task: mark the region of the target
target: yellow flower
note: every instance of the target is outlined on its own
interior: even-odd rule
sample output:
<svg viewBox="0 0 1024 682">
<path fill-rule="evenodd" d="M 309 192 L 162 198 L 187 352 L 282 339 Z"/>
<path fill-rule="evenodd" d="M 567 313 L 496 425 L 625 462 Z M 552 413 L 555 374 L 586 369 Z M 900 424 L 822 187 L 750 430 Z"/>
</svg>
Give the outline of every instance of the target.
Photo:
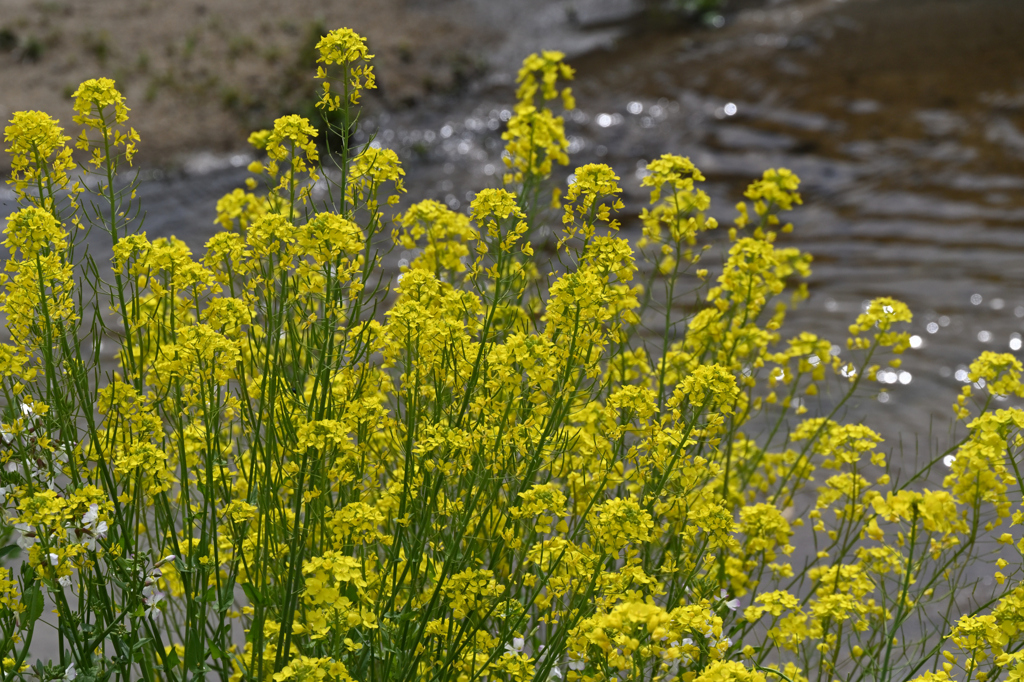
<svg viewBox="0 0 1024 682">
<path fill-rule="evenodd" d="M 617 183 L 620 178 L 605 164 L 589 164 L 576 169 L 573 180 L 566 194 L 562 221 L 566 236 L 559 241 L 559 247 L 579 233 L 586 243 L 593 239 L 597 222 L 605 222 L 611 230 L 618 229 L 619 223 L 610 218 L 610 210 L 621 210 L 624 205 L 618 196 L 622 191 Z M 583 225 L 576 226 L 577 215 L 581 220 Z M 604 199 L 611 199 L 610 203 L 606 203 Z"/>
<path fill-rule="evenodd" d="M 713 661 L 696 676 L 694 682 L 766 682 L 765 676 L 762 672 L 748 670 L 742 663 L 735 661 Z"/>
<path fill-rule="evenodd" d="M 347 27 L 332 31 L 322 38 L 315 47 L 319 54 L 316 62 L 326 65 L 339 64 L 343 70 L 343 93 L 348 103 L 357 104 L 362 90 L 375 88 L 375 81 L 372 67 L 368 62 L 374 57 L 368 53 L 364 38 Z M 317 77 L 323 79 L 323 92 L 317 106 L 328 111 L 334 111 L 341 108 L 341 96 L 330 94 L 330 83 L 327 79 L 327 72 L 323 66 L 318 66 Z"/>
<path fill-rule="evenodd" d="M 564 54 L 557 51 L 544 51 L 539 55 L 535 53 L 525 58 L 515 81 L 519 84 L 516 95 L 519 105 L 536 105 L 535 98 L 539 91 L 543 100 L 552 100 L 561 97 L 564 109 L 569 110 L 576 108 L 570 88 L 566 87 L 559 91 L 557 87 L 557 79 L 572 80 L 574 75 L 574 69 L 564 62 Z"/>
<path fill-rule="evenodd" d="M 800 183 L 799 178 L 787 168 L 765 170 L 761 179 L 752 183 L 745 192 L 744 196 L 754 201 L 754 207 L 760 221 L 755 230 L 754 237 L 759 239 L 768 238 L 775 233 L 766 233 L 764 229 L 777 227 L 780 221 L 777 214 L 778 210 L 791 210 L 794 204 L 798 205 L 803 202 L 796 190 Z M 736 221 L 737 227 L 742 229 L 748 223 L 749 216 L 746 204 L 742 202 L 736 206 L 741 215 Z M 786 232 L 792 230 L 792 224 L 782 226 L 781 231 Z"/>
<path fill-rule="evenodd" d="M 6 181 L 14 186 L 20 202 L 30 201 L 35 205 L 55 213 L 54 194 L 58 191 L 67 189 L 69 182 L 68 172 L 75 169 L 71 149 L 65 145 L 71 138 L 64 135 L 57 121 L 45 113 L 36 111 L 21 111 L 14 113 L 9 126 L 4 128 L 5 140 L 10 146 L 6 150 L 11 156 L 11 177 Z M 82 188 L 75 182 L 72 188 L 71 205 L 75 207 L 75 197 Z M 30 195 L 25 191 L 31 183 L 37 191 Z"/>
<path fill-rule="evenodd" d="M 472 227 L 469 216 L 452 211 L 443 203 L 433 200 L 425 200 L 412 205 L 397 221 L 403 229 L 400 239 L 406 249 L 414 249 L 421 238 L 426 237 L 426 245 L 420 254 L 408 266 L 432 271 L 440 279 L 443 271 L 463 273 L 467 268 L 466 260 L 470 255 L 470 243 L 477 240 L 479 236 L 477 230 Z"/>
<path fill-rule="evenodd" d="M 519 107 L 508 123 L 507 129 L 502 134 L 502 139 L 507 141 L 503 161 L 513 172 L 506 176 L 506 183 L 521 182 L 526 178 L 546 178 L 551 172 L 553 163 L 567 165 L 569 161 L 567 153 L 569 143 L 565 136 L 563 118 L 555 115 L 547 108 L 539 110 L 531 105 Z"/>
<path fill-rule="evenodd" d="M 972 382 L 980 383 L 987 388 L 991 395 L 1009 395 L 1024 396 L 1024 387 L 1020 380 L 1024 365 L 1011 354 L 1007 353 L 996 353 L 989 351 L 985 351 L 969 366 L 969 377 Z"/>
<path fill-rule="evenodd" d="M 92 149 L 92 164 L 98 169 L 107 159 L 107 151 L 104 146 L 108 144 L 113 148 L 122 147 L 125 158 L 130 163 L 136 151 L 136 144 L 139 140 L 138 133 L 130 127 L 126 132 L 120 128 L 127 122 L 129 109 L 126 105 L 124 96 L 116 89 L 114 80 L 107 78 L 101 78 L 84 81 L 73 94 L 74 108 L 77 113 L 73 118 L 74 122 L 84 127 L 76 144 L 77 149 L 90 150 L 88 129 L 96 129 L 102 137 Z M 113 119 L 108 119 L 107 107 L 113 107 Z"/>
<path fill-rule="evenodd" d="M 405 193 L 403 178 L 406 174 L 396 153 L 392 149 L 367 147 L 363 152 L 356 156 L 351 165 L 349 173 L 349 184 L 346 190 L 348 199 L 354 208 L 361 208 L 363 203 L 370 212 L 376 212 L 379 206 L 378 194 L 385 182 L 391 182 L 396 193 Z M 395 194 L 387 198 L 387 203 L 392 205 L 398 202 L 399 196 Z"/>
<path fill-rule="evenodd" d="M 587 517 L 593 543 L 607 553 L 616 554 L 627 544 L 645 542 L 651 539 L 651 532 L 655 525 L 649 513 L 640 507 L 635 500 L 615 498 L 596 505 L 592 513 Z"/>
</svg>

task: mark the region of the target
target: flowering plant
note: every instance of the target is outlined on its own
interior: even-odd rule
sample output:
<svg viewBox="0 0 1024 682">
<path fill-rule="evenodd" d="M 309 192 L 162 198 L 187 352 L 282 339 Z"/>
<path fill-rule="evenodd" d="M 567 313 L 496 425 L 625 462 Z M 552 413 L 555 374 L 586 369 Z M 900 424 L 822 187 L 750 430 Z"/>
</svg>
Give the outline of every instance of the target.
<svg viewBox="0 0 1024 682">
<path fill-rule="evenodd" d="M 986 352 L 970 368 L 981 395 L 967 385 L 953 407 L 967 435 L 921 471 L 894 482 L 878 435 L 867 426 L 835 420 L 846 400 L 875 376 L 880 356 L 908 349 L 908 307 L 891 298 L 876 299 L 852 324 L 846 350 L 810 333 L 782 340 L 786 289 L 809 272 L 810 256 L 777 244 L 783 212 L 800 202 L 797 177 L 786 169 L 769 170 L 747 190 L 716 276 L 701 264 L 715 228 L 699 170 L 685 158 L 667 154 L 647 165 L 643 236 L 635 246 L 618 236 L 619 178 L 604 164 L 579 167 L 564 197 L 546 182 L 554 164 L 568 163 L 562 119 L 548 104 L 572 108 L 571 70 L 554 51 L 527 58 L 519 75 L 518 103 L 507 130 L 505 186 L 479 191 L 465 215 L 428 200 L 391 215 L 403 190 L 400 160 L 392 150 L 351 144 L 360 91 L 375 83 L 365 42 L 345 29 L 320 41 L 321 106 L 342 126 L 336 174 L 321 172 L 314 125 L 289 115 L 249 139 L 263 154 L 249 183 L 219 201 L 216 233 L 199 259 L 176 237 L 151 240 L 138 229 L 134 188 L 115 179 L 140 142 L 112 80 L 89 80 L 74 94 L 79 143 L 98 182 L 74 183 L 72 154 L 57 120 L 38 112 L 16 112 L 5 132 L 20 209 L 7 219 L 0 303 L 11 338 L 0 346 L 0 486 L 7 567 L 0 568 L 0 679 L 90 680 L 570 680 L 983 680 L 1024 676 L 1024 587 L 1001 555 L 994 563 L 995 590 L 971 592 L 979 563 L 995 546 L 1018 561 L 1024 544 L 997 527 L 1019 524 L 1024 411 L 992 408 L 996 395 L 1024 395 L 1020 361 Z M 383 251 L 395 243 L 422 248 L 391 291 L 381 271 Z M 102 264 L 83 250 L 80 236 L 92 228 L 109 234 L 113 258 Z M 560 267 L 538 261 L 534 243 L 549 220 L 562 227 L 553 247 Z M 706 284 L 693 314 L 680 315 L 674 304 L 694 275 Z M 56 628 L 58 647 L 33 665 L 33 637 L 40 627 Z M 650 282 L 637 284 L 637 253 L 652 264 Z M 933 489 L 927 475 L 945 456 L 949 472 Z M 830 410 L 810 411 L 813 395 L 836 394 Z"/>
</svg>

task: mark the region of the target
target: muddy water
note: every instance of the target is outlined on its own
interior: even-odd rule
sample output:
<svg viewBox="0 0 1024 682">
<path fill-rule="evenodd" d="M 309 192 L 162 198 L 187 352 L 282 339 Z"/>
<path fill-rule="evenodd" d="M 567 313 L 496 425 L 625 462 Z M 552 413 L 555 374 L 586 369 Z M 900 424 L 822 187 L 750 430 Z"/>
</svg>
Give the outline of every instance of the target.
<svg viewBox="0 0 1024 682">
<path fill-rule="evenodd" d="M 625 232 L 637 235 L 636 217 L 647 195 L 639 189 L 643 163 L 667 151 L 689 156 L 705 174 L 715 216 L 727 224 L 747 182 L 769 167 L 789 167 L 803 179 L 804 205 L 791 215 L 797 229 L 785 241 L 815 255 L 810 298 L 792 313 L 786 331 L 811 330 L 845 347 L 846 327 L 869 298 L 890 294 L 911 304 L 919 347 L 907 353 L 901 369 L 866 387 L 846 406 L 846 419 L 865 419 L 907 456 L 934 451 L 949 440 L 950 408 L 971 360 L 982 350 L 1017 351 L 1024 328 L 1024 65 L 1024 5 L 1016 0 L 808 0 L 800 2 L 772 2 L 726 15 L 722 29 L 658 30 L 625 11 L 588 24 L 556 3 L 545 6 L 551 46 L 575 50 L 577 108 L 566 121 L 574 164 L 601 161 L 616 168 L 626 189 Z M 502 131 L 512 100 L 509 76 L 516 43 L 510 37 L 499 50 L 501 62 L 464 97 L 430 108 L 380 115 L 365 122 L 364 135 L 375 129 L 378 142 L 398 150 L 405 164 L 410 199 L 437 198 L 463 210 L 474 191 L 499 182 Z M 144 228 L 151 237 L 177 234 L 198 250 L 211 233 L 215 199 L 243 183 L 248 156 L 199 155 L 177 172 L 145 172 L 139 193 L 147 212 Z M 525 15 L 500 18 L 525 35 L 541 29 Z M 0 215 L 13 209 L 11 193 L 0 189 Z M 386 264 L 392 271 L 406 254 L 396 251 Z"/>
</svg>

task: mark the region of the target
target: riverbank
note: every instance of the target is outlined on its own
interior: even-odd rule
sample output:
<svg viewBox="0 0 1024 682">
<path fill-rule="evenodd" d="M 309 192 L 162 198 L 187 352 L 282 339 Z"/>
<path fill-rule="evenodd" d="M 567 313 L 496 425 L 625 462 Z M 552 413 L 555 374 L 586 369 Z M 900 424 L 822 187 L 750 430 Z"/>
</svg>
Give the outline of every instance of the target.
<svg viewBox="0 0 1024 682">
<path fill-rule="evenodd" d="M 229 152 L 243 147 L 247 134 L 285 112 L 310 111 L 315 86 L 314 45 L 323 31 L 347 25 L 369 38 L 380 88 L 366 103 L 372 109 L 408 108 L 435 94 L 455 91 L 484 68 L 477 56 L 494 37 L 464 12 L 441 11 L 440 3 L 406 2 L 402 0 L 345 0 L 326 4 L 309 0 L 263 0 L 159 2 L 152 0 L 106 0 L 98 2 L 3 0 L 0 6 L 0 117 L 6 122 L 15 110 L 44 109 L 70 126 L 70 95 L 82 80 L 101 76 L 115 78 L 132 108 L 132 122 L 143 138 L 137 161 L 142 166 L 173 165 L 191 152 Z M 2 159 L 0 169 L 9 168 L 9 159 Z"/>
</svg>

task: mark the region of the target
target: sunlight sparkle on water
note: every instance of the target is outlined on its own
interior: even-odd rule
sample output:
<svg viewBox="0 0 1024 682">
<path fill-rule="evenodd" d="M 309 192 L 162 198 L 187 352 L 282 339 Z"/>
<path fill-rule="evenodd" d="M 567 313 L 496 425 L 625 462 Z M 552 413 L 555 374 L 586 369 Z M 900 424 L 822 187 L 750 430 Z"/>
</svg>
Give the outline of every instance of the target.
<svg viewBox="0 0 1024 682">
<path fill-rule="evenodd" d="M 887 369 L 881 369 L 876 374 L 876 380 L 881 383 L 894 384 L 898 382 L 906 384 L 910 382 L 911 375 L 907 371 L 897 373 L 895 370 Z M 905 381 L 903 379 L 903 374 L 907 377 Z"/>
<path fill-rule="evenodd" d="M 912 380 L 912 375 L 909 371 L 902 370 L 898 372 L 890 369 L 881 369 L 876 374 L 876 380 L 881 383 L 890 384 L 894 384 L 898 383 L 904 385 L 908 385 Z"/>
<path fill-rule="evenodd" d="M 917 335 L 912 335 L 909 340 L 910 346 L 911 348 L 916 349 L 921 348 L 923 344 L 923 340 L 921 336 Z"/>
<path fill-rule="evenodd" d="M 939 325 L 935 322 L 929 322 L 926 327 L 927 332 L 933 334 L 937 333 L 939 329 Z"/>
<path fill-rule="evenodd" d="M 607 128 L 622 123 L 623 119 L 620 114 L 599 113 L 595 119 L 598 125 L 603 128 Z"/>
</svg>

